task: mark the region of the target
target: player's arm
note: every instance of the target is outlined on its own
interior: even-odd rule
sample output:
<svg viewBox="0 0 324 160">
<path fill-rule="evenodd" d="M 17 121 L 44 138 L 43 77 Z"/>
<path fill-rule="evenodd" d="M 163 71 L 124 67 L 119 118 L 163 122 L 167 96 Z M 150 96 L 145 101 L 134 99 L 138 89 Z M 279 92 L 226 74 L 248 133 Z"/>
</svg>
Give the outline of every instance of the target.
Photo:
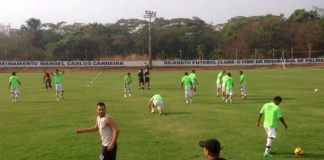
<svg viewBox="0 0 324 160">
<path fill-rule="evenodd" d="M 182 80 L 181 85 L 181 90 L 183 90 L 183 86 L 184 84 Z"/>
<path fill-rule="evenodd" d="M 199 85 L 197 79 L 195 79 L 196 84 Z"/>
<path fill-rule="evenodd" d="M 264 114 L 260 113 L 258 118 L 257 121 L 256 126 L 259 127 L 260 125 L 260 121 L 263 115 Z"/>
<path fill-rule="evenodd" d="M 17 79 L 19 86 L 21 86 L 21 82 L 18 80 Z"/>
<path fill-rule="evenodd" d="M 85 128 L 80 128 L 76 130 L 76 132 L 77 134 L 89 132 L 94 132 L 98 130 L 98 127 L 97 122 L 93 127 Z"/>
<path fill-rule="evenodd" d="M 65 74 L 65 72 L 63 71 L 61 71 L 61 75 Z"/>
<path fill-rule="evenodd" d="M 11 82 L 9 82 L 9 89 L 10 91 Z"/>
<path fill-rule="evenodd" d="M 108 145 L 108 149 L 109 151 L 112 150 L 115 145 L 117 139 L 119 135 L 119 129 L 116 124 L 111 117 L 108 117 L 108 119 L 107 117 L 105 121 L 106 125 L 106 126 L 111 127 L 112 131 L 112 140 L 110 144 Z"/>
<path fill-rule="evenodd" d="M 153 106 L 153 100 L 150 100 L 148 106 L 148 111 L 150 112 Z"/>
<path fill-rule="evenodd" d="M 284 126 L 286 130 L 287 128 L 288 130 L 288 127 L 286 123 L 285 122 L 284 118 L 282 117 L 279 118 L 279 119 Z"/>
<path fill-rule="evenodd" d="M 191 90 L 193 90 L 193 83 L 190 81 Z"/>
</svg>

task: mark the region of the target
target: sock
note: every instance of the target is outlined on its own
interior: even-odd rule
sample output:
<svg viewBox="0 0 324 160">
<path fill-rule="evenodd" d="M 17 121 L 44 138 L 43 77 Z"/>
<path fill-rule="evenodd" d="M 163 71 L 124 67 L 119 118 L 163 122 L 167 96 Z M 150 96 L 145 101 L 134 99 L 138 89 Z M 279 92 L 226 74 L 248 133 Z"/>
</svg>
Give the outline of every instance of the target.
<svg viewBox="0 0 324 160">
<path fill-rule="evenodd" d="M 265 152 L 268 153 L 271 151 L 272 144 L 273 142 L 273 138 L 269 137 L 268 136 L 267 140 Z"/>
</svg>

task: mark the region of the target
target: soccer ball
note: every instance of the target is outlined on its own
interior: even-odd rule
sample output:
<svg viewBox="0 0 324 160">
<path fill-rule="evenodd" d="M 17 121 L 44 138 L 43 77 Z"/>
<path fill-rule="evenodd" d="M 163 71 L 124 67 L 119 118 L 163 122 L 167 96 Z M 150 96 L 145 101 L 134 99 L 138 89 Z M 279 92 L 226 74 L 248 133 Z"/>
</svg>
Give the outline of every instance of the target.
<svg viewBox="0 0 324 160">
<path fill-rule="evenodd" d="M 304 154 L 304 150 L 300 147 L 296 147 L 294 150 L 294 154 L 299 156 Z"/>
<path fill-rule="evenodd" d="M 319 92 L 319 89 L 317 87 L 314 91 L 315 93 Z"/>
</svg>

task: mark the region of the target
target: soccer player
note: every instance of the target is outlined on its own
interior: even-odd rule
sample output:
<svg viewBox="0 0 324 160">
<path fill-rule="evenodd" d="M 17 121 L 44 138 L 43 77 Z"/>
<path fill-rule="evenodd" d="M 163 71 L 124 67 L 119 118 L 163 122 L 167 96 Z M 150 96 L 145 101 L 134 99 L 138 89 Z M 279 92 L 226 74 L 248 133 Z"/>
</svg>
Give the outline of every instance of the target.
<svg viewBox="0 0 324 160">
<path fill-rule="evenodd" d="M 16 77 L 16 72 L 12 72 L 12 76 L 10 76 L 9 81 L 9 90 L 11 94 L 11 98 L 12 102 L 17 102 L 18 100 L 19 91 L 19 87 L 21 84 L 17 76 Z"/>
<path fill-rule="evenodd" d="M 223 100 L 227 99 L 225 98 L 226 96 L 226 82 L 228 78 L 229 78 L 227 74 L 224 74 L 222 78 L 222 100 Z"/>
<path fill-rule="evenodd" d="M 199 142 L 199 146 L 203 148 L 204 148 L 204 154 L 207 159 L 208 160 L 227 160 L 225 159 L 220 157 L 220 152 L 222 148 L 221 147 L 220 142 L 216 139 L 207 139 L 209 140 L 201 141 Z"/>
<path fill-rule="evenodd" d="M 193 89 L 192 94 L 195 95 L 196 91 L 196 89 L 198 85 L 197 77 L 195 73 L 195 70 L 192 70 L 192 73 L 188 76 L 191 78 Z"/>
<path fill-rule="evenodd" d="M 217 96 L 218 98 L 221 93 L 222 95 L 222 84 L 221 80 L 224 74 L 225 74 L 225 70 L 224 70 L 220 72 L 219 71 L 217 78 L 216 84 L 217 90 Z"/>
<path fill-rule="evenodd" d="M 164 106 L 163 100 L 161 95 L 157 94 L 154 95 L 154 96 L 150 98 L 149 104 L 148 106 L 149 112 L 153 113 L 155 112 L 155 108 L 156 110 L 157 108 L 159 115 L 162 115 L 162 111 Z"/>
<path fill-rule="evenodd" d="M 150 77 L 149 66 L 147 65 L 145 70 L 144 71 L 143 75 L 144 77 L 144 86 L 147 86 L 148 89 L 150 89 Z"/>
<path fill-rule="evenodd" d="M 139 89 L 144 89 L 144 73 L 142 68 L 140 68 L 140 71 L 139 69 L 137 76 L 138 74 L 139 85 Z"/>
<path fill-rule="evenodd" d="M 119 130 L 116 124 L 113 119 L 110 115 L 106 114 L 106 108 L 104 103 L 102 102 L 98 102 L 97 107 L 97 113 L 98 115 L 96 120 L 96 124 L 92 127 L 86 128 L 80 128 L 76 130 L 76 134 L 77 133 L 95 132 L 99 130 L 100 138 L 101 136 L 102 146 L 102 152 L 99 157 L 100 160 L 116 160 L 117 146 L 117 139 L 119 134 Z"/>
<path fill-rule="evenodd" d="M 226 97 L 225 101 L 227 104 L 228 100 L 230 104 L 232 101 L 233 90 L 234 82 L 233 78 L 231 77 L 231 73 L 226 74 L 228 75 L 228 77 L 226 81 L 225 82 L 226 93 Z"/>
<path fill-rule="evenodd" d="M 124 97 L 127 97 L 127 93 L 130 97 L 131 95 L 131 87 L 130 86 L 132 82 L 132 78 L 129 72 L 124 76 L 124 95 L 125 93 Z"/>
<path fill-rule="evenodd" d="M 181 86 L 182 90 L 184 90 L 185 95 L 186 103 L 192 103 L 192 83 L 191 79 L 188 74 L 188 72 L 185 72 L 185 75 L 182 77 L 181 82 L 182 80 Z"/>
<path fill-rule="evenodd" d="M 264 155 L 266 157 L 271 156 L 271 150 L 273 141 L 276 137 L 277 132 L 276 127 L 277 129 L 277 119 L 279 119 L 286 129 L 288 128 L 287 124 L 286 124 L 284 119 L 280 108 L 279 107 L 280 102 L 281 104 L 282 99 L 280 96 L 276 96 L 275 98 L 274 96 L 273 102 L 268 103 L 264 104 L 261 110 L 260 111 L 259 117 L 258 117 L 256 126 L 259 127 L 260 125 L 260 121 L 263 115 L 264 117 L 264 121 L 263 125 L 265 129 L 267 136 L 267 141 L 265 150 Z"/>
<path fill-rule="evenodd" d="M 246 77 L 243 72 L 244 71 L 240 71 L 240 78 L 241 92 L 242 97 L 240 98 L 245 99 L 246 99 L 246 89 L 247 81 Z"/>
<path fill-rule="evenodd" d="M 51 72 L 51 74 L 53 77 L 55 82 L 56 92 L 57 101 L 59 101 L 63 99 L 63 94 L 64 92 L 62 82 L 62 76 L 65 72 L 64 71 L 60 71 L 57 69 L 56 68 L 56 72 Z"/>
<path fill-rule="evenodd" d="M 45 70 L 43 70 L 43 81 L 45 85 L 45 89 L 48 90 L 48 88 L 52 88 L 51 81 L 51 77 L 49 73 Z"/>
</svg>

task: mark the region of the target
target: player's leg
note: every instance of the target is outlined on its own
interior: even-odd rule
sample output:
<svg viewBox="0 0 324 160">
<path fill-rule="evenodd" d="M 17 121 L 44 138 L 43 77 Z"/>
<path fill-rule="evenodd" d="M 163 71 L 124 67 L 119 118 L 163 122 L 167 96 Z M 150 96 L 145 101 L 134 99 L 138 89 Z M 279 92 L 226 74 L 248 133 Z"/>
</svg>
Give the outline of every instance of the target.
<svg viewBox="0 0 324 160">
<path fill-rule="evenodd" d="M 14 87 L 14 91 L 13 89 L 14 95 L 14 102 L 17 102 L 18 101 L 19 89 L 18 87 Z"/>
<path fill-rule="evenodd" d="M 229 102 L 232 103 L 233 89 L 230 89 L 229 92 Z"/>
<path fill-rule="evenodd" d="M 124 88 L 124 97 L 127 97 L 127 85 L 125 85 Z"/>
<path fill-rule="evenodd" d="M 192 98 L 193 100 L 193 89 L 191 88 L 189 88 L 188 97 L 189 95 L 189 103 L 192 103 L 193 102 Z"/>
<path fill-rule="evenodd" d="M 276 129 L 274 128 L 269 128 L 265 127 L 265 128 L 267 135 L 267 139 L 266 146 L 264 154 L 264 156 L 271 156 L 271 152 L 273 141 L 276 137 Z"/>
<path fill-rule="evenodd" d="M 55 84 L 56 96 L 57 101 L 60 101 L 59 94 L 60 96 L 60 85 L 59 84 Z"/>
<path fill-rule="evenodd" d="M 52 88 L 51 81 L 52 80 L 48 80 L 49 88 Z"/>
<path fill-rule="evenodd" d="M 189 103 L 189 87 L 185 87 L 185 91 L 184 89 L 186 103 Z"/>
<path fill-rule="evenodd" d="M 127 91 L 129 96 L 133 96 L 131 94 L 131 90 L 130 85 L 127 85 Z"/>
<path fill-rule="evenodd" d="M 222 100 L 225 100 L 226 94 L 226 89 L 225 84 L 222 84 Z"/>
</svg>

